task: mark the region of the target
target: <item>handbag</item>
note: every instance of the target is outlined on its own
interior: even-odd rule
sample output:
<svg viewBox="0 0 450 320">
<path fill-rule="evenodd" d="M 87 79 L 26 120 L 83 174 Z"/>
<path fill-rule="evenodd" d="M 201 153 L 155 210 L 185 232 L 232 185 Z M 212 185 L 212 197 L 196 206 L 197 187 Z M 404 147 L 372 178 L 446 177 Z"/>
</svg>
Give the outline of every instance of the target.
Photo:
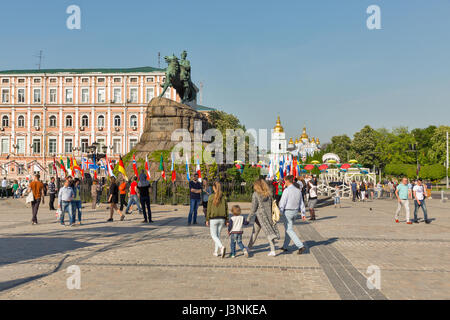
<svg viewBox="0 0 450 320">
<path fill-rule="evenodd" d="M 60 220 L 61 214 L 62 212 L 60 208 L 59 207 L 56 211 L 56 220 Z"/>
<path fill-rule="evenodd" d="M 34 196 L 32 191 L 30 191 L 26 198 L 26 203 L 30 203 L 34 201 Z"/>
<path fill-rule="evenodd" d="M 275 225 L 280 219 L 280 216 L 281 214 L 278 206 L 277 205 L 276 200 L 273 200 L 272 205 L 272 220 Z"/>
</svg>

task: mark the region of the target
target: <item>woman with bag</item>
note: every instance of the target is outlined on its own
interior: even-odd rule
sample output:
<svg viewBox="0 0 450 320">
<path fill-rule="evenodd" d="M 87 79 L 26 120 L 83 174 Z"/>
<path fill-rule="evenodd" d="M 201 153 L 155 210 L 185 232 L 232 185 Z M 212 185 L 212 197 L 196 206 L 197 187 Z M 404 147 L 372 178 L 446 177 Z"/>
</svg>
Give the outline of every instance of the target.
<svg viewBox="0 0 450 320">
<path fill-rule="evenodd" d="M 228 204 L 226 199 L 222 192 L 222 187 L 220 182 L 216 181 L 213 185 L 213 194 L 209 196 L 207 208 L 206 222 L 206 226 L 210 226 L 210 233 L 213 240 L 215 244 L 214 256 L 221 256 L 222 258 L 225 256 L 226 250 L 225 246 L 221 243 L 220 238 L 221 231 L 226 224 L 228 227 Z"/>
<path fill-rule="evenodd" d="M 275 256 L 275 240 L 280 238 L 279 230 L 273 220 L 272 213 L 273 200 L 270 194 L 269 188 L 267 184 L 263 179 L 259 179 L 254 184 L 254 192 L 252 196 L 252 203 L 251 212 L 246 220 L 250 221 L 254 215 L 256 217 L 249 243 L 247 248 L 252 248 L 261 229 L 263 230 L 268 240 L 270 247 L 270 251 L 268 256 Z"/>
</svg>

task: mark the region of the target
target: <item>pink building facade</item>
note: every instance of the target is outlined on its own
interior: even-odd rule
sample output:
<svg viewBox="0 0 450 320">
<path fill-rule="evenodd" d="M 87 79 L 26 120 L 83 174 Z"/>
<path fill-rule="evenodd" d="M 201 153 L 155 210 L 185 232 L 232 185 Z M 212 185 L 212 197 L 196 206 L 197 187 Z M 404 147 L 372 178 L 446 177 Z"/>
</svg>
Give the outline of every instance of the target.
<svg viewBox="0 0 450 320">
<path fill-rule="evenodd" d="M 108 158 L 115 159 L 129 152 L 138 142 L 144 128 L 146 106 L 151 99 L 158 96 L 162 90 L 160 86 L 165 80 L 164 70 L 147 67 L 128 69 L 99 69 L 23 70 L 0 71 L 0 164 L 1 174 L 9 179 L 24 178 L 38 171 L 46 179 L 55 174 L 52 166 L 54 155 L 58 161 L 60 156 L 75 156 L 78 160 L 87 155 L 89 146 L 94 142 L 107 147 Z M 181 101 L 174 88 L 166 91 L 165 97 L 177 101 Z"/>
</svg>

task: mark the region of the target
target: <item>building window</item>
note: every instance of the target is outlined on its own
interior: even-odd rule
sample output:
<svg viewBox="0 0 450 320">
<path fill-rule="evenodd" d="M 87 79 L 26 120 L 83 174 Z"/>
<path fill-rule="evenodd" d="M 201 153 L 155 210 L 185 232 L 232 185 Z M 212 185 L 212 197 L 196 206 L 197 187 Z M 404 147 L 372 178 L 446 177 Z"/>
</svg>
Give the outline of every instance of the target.
<svg viewBox="0 0 450 320">
<path fill-rule="evenodd" d="M 105 82 L 105 78 L 103 77 L 99 78 L 97 80 L 98 83 L 104 83 Z"/>
<path fill-rule="evenodd" d="M 57 119 L 55 115 L 51 115 L 49 118 L 49 127 L 56 127 L 57 125 Z"/>
<path fill-rule="evenodd" d="M 41 83 L 41 79 L 39 78 L 34 78 L 33 81 L 36 85 L 37 84 Z"/>
<path fill-rule="evenodd" d="M 105 117 L 103 115 L 99 115 L 97 119 L 97 126 L 100 127 L 104 127 L 105 125 Z"/>
<path fill-rule="evenodd" d="M 5 114 L 2 118 L 2 127 L 9 127 L 9 117 L 6 115 Z"/>
<path fill-rule="evenodd" d="M 121 88 L 114 88 L 113 91 L 113 102 L 116 103 L 121 103 L 122 99 L 121 101 Z"/>
<path fill-rule="evenodd" d="M 82 78 L 81 82 L 84 83 L 89 83 L 89 78 Z"/>
<path fill-rule="evenodd" d="M 151 101 L 152 98 L 154 98 L 154 87 L 149 87 L 151 88 L 147 88 L 147 103 Z"/>
<path fill-rule="evenodd" d="M 89 127 L 89 119 L 87 115 L 83 115 L 81 119 L 81 125 L 84 127 Z"/>
<path fill-rule="evenodd" d="M 136 115 L 131 115 L 130 120 L 130 127 L 137 127 L 138 125 L 138 119 Z"/>
<path fill-rule="evenodd" d="M 9 103 L 9 89 L 2 89 L 2 103 Z"/>
<path fill-rule="evenodd" d="M 39 154 L 41 151 L 41 140 L 39 139 L 33 139 L 32 148 L 32 152 L 35 154 Z"/>
<path fill-rule="evenodd" d="M 65 139 L 64 144 L 64 151 L 67 155 L 67 153 L 71 153 L 72 152 L 72 148 L 73 144 L 72 143 L 72 139 Z"/>
<path fill-rule="evenodd" d="M 130 83 L 137 83 L 138 82 L 138 78 L 137 77 L 133 77 L 131 78 L 130 79 Z"/>
<path fill-rule="evenodd" d="M 119 77 L 117 77 L 113 79 L 113 82 L 116 83 L 121 83 L 122 81 L 123 80 Z"/>
<path fill-rule="evenodd" d="M 33 102 L 36 103 L 40 103 L 41 101 L 41 89 L 33 89 Z"/>
<path fill-rule="evenodd" d="M 120 127 L 121 125 L 121 117 L 119 115 L 115 115 L 117 116 L 114 116 L 114 126 L 116 127 Z"/>
<path fill-rule="evenodd" d="M 138 141 L 137 139 L 133 138 L 131 139 L 130 140 L 130 150 L 131 150 L 137 145 Z"/>
<path fill-rule="evenodd" d="M 19 78 L 18 81 L 18 83 L 23 83 L 21 84 L 25 83 L 25 78 Z"/>
<path fill-rule="evenodd" d="M 22 89 L 18 89 L 18 103 L 24 103 L 25 101 L 25 89 L 21 88 Z"/>
<path fill-rule="evenodd" d="M 22 127 L 21 128 L 25 126 L 25 119 L 23 115 L 19 115 L 21 116 L 18 116 L 18 127 Z"/>
<path fill-rule="evenodd" d="M 130 88 L 130 103 L 137 103 L 138 97 L 138 89 L 136 88 Z"/>
<path fill-rule="evenodd" d="M 113 153 L 116 154 L 120 154 L 121 152 L 121 139 L 116 138 L 114 139 L 113 140 Z"/>
<path fill-rule="evenodd" d="M 81 91 L 81 103 L 89 103 L 89 88 L 82 88 Z"/>
<path fill-rule="evenodd" d="M 67 83 L 72 83 L 73 82 L 73 78 L 66 78 L 65 81 Z"/>
<path fill-rule="evenodd" d="M 57 83 L 57 78 L 50 78 L 50 83 L 55 84 L 53 83 Z"/>
<path fill-rule="evenodd" d="M 73 125 L 73 119 L 71 115 L 67 115 L 65 121 L 65 126 L 68 127 L 72 127 Z"/>
<path fill-rule="evenodd" d="M 56 154 L 57 152 L 56 145 L 57 147 L 57 140 L 52 138 L 53 139 L 49 139 L 49 154 Z"/>
<path fill-rule="evenodd" d="M 100 103 L 105 103 L 105 88 L 98 88 L 98 89 L 97 93 L 98 91 L 97 102 Z"/>
<path fill-rule="evenodd" d="M 36 127 L 40 127 L 40 116 L 36 115 L 35 115 L 33 119 L 33 126 Z"/>
<path fill-rule="evenodd" d="M 22 154 L 26 153 L 25 152 L 25 139 L 21 138 L 19 139 L 17 139 L 17 153 Z"/>
<path fill-rule="evenodd" d="M 97 138 L 96 142 L 98 143 L 98 147 L 97 151 L 99 152 L 103 152 L 103 146 L 105 146 L 105 139 L 103 138 Z"/>
<path fill-rule="evenodd" d="M 49 91 L 49 102 L 52 103 L 56 103 L 57 101 L 57 89 L 55 88 L 50 88 Z"/>
<path fill-rule="evenodd" d="M 81 139 L 81 151 L 82 153 L 86 153 L 88 152 L 88 148 L 89 140 L 87 139 Z"/>
<path fill-rule="evenodd" d="M 148 82 L 152 82 L 150 83 L 154 82 L 154 77 L 147 77 L 146 80 Z"/>
<path fill-rule="evenodd" d="M 68 103 L 73 103 L 73 89 L 69 88 L 68 87 L 65 91 L 66 95 L 65 96 L 65 102 Z"/>
<path fill-rule="evenodd" d="M 9 139 L 7 138 L 3 138 L 1 141 L 1 153 L 4 154 L 8 154 L 9 152 Z"/>
<path fill-rule="evenodd" d="M 3 78 L 2 80 L 2 84 L 8 84 L 9 83 L 9 79 L 7 78 Z"/>
</svg>

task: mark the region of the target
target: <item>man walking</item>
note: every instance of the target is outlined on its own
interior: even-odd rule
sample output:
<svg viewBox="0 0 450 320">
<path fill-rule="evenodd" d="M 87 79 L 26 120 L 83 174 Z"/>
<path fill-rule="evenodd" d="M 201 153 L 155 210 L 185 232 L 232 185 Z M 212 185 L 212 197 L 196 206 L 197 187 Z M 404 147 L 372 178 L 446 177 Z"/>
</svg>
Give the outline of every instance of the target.
<svg viewBox="0 0 450 320">
<path fill-rule="evenodd" d="M 113 220 L 113 215 L 115 210 L 119 212 L 120 217 L 120 221 L 123 221 L 125 217 L 119 209 L 117 205 L 119 202 L 119 189 L 117 184 L 116 183 L 116 179 L 114 176 L 110 178 L 111 182 L 109 192 L 110 193 L 108 201 L 110 204 L 110 216 L 107 222 L 112 222 Z"/>
<path fill-rule="evenodd" d="M 202 185 L 198 180 L 198 175 L 199 174 L 195 173 L 192 181 L 189 182 L 190 196 L 190 209 L 188 217 L 188 225 L 190 225 L 192 220 L 193 220 L 193 224 L 197 224 L 197 217 L 198 207 L 200 203 L 201 199 Z"/>
<path fill-rule="evenodd" d="M 406 212 L 406 223 L 409 224 L 413 224 L 410 220 L 409 198 L 411 197 L 411 191 L 408 186 L 408 180 L 407 178 L 403 178 L 401 184 L 398 185 L 395 192 L 396 198 L 397 196 L 398 204 L 397 209 L 395 213 L 395 223 L 399 223 L 398 217 L 402 207 L 404 207 Z"/>
<path fill-rule="evenodd" d="M 57 191 L 54 177 L 52 177 L 50 182 L 48 186 L 49 198 L 50 196 L 49 203 L 49 209 L 52 210 L 56 210 L 54 206 L 54 202 L 56 195 Z"/>
<path fill-rule="evenodd" d="M 357 197 L 357 186 L 356 181 L 353 180 L 352 184 L 351 182 L 352 197 L 352 201 L 355 202 Z"/>
<path fill-rule="evenodd" d="M 279 206 L 281 214 L 283 215 L 285 231 L 285 236 L 284 243 L 281 250 L 285 252 L 288 251 L 288 248 L 291 238 L 298 249 L 298 254 L 302 254 L 305 250 L 304 244 L 300 240 L 295 232 L 293 228 L 294 221 L 299 211 L 301 211 L 302 219 L 305 220 L 305 204 L 304 206 L 301 190 L 293 185 L 293 175 L 285 176 L 285 189 L 280 200 Z"/>
<path fill-rule="evenodd" d="M 31 202 L 32 208 L 32 224 L 34 225 L 38 223 L 37 218 L 38 211 L 41 200 L 44 205 L 44 196 L 43 192 L 44 187 L 43 183 L 39 180 L 41 175 L 37 174 L 36 174 L 33 181 L 29 184 L 28 191 L 33 193 L 34 200 Z"/>
<path fill-rule="evenodd" d="M 426 191 L 423 184 L 421 179 L 419 179 L 418 181 L 417 179 L 417 184 L 413 187 L 414 203 L 414 223 L 419 223 L 417 216 L 417 215 L 419 208 L 422 208 L 425 223 L 429 224 L 431 220 L 428 220 L 426 202 L 425 204 Z"/>
<path fill-rule="evenodd" d="M 66 179 L 63 186 L 59 191 L 58 196 L 58 207 L 61 211 L 60 218 L 60 224 L 64 226 L 65 225 L 64 220 L 65 212 L 67 212 L 69 217 L 70 225 L 72 225 L 72 221 L 73 221 L 72 215 L 74 214 L 72 211 L 72 201 L 74 197 L 74 193 L 73 189 L 70 185 L 70 183 L 69 179 Z"/>
<path fill-rule="evenodd" d="M 1 184 L 2 190 L 1 189 L 2 193 L 1 191 L 2 195 L 2 199 L 4 197 L 8 197 L 7 190 L 8 183 L 6 179 L 6 177 L 4 177 Z"/>
<path fill-rule="evenodd" d="M 129 210 L 132 206 L 134 204 L 136 205 L 140 213 L 142 213 L 142 209 L 140 205 L 136 190 L 136 188 L 138 185 L 137 180 L 139 179 L 135 176 L 133 179 L 132 183 L 130 185 L 130 195 L 129 200 L 127 206 L 125 210 L 125 214 L 129 214 Z"/>
</svg>

